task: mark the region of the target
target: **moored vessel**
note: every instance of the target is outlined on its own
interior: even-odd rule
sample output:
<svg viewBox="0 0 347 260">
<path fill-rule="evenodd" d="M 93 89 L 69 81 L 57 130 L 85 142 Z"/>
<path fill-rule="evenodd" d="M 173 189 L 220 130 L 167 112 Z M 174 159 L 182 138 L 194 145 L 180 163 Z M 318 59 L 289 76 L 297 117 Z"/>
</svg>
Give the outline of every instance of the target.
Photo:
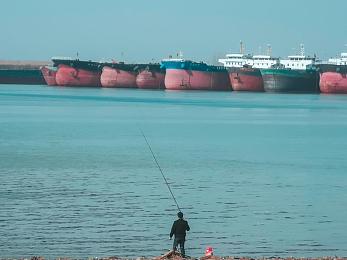
<svg viewBox="0 0 347 260">
<path fill-rule="evenodd" d="M 45 81 L 47 85 L 51 86 L 55 86 L 57 85 L 56 78 L 56 74 L 58 69 L 57 67 L 49 66 L 42 66 L 40 69 Z"/>
<path fill-rule="evenodd" d="M 330 58 L 326 64 L 320 64 L 318 65 L 320 76 L 320 80 L 319 85 L 321 93 L 342 93 L 347 94 L 347 53 L 341 53 L 340 58 L 331 59 Z"/>
<path fill-rule="evenodd" d="M 45 81 L 41 72 L 40 69 L 41 66 L 45 65 L 44 62 L 34 62 L 26 61 L 28 62 L 18 61 L 0 61 L 0 84 L 33 84 L 44 85 Z"/>
<path fill-rule="evenodd" d="M 136 78 L 136 84 L 138 88 L 145 89 L 165 89 L 165 69 L 161 68 L 160 64 L 144 64 L 140 69 L 138 74 Z"/>
<path fill-rule="evenodd" d="M 102 70 L 101 78 L 100 79 L 102 87 L 115 88 L 137 88 L 136 81 L 137 72 L 138 68 L 137 64 L 126 64 L 122 62 L 117 63 L 115 62 L 113 63 L 106 63 Z"/>
<path fill-rule="evenodd" d="M 270 57 L 271 52 L 271 48 L 268 44 L 268 55 L 247 55 L 243 54 L 244 48 L 242 42 L 240 42 L 240 53 L 231 54 L 227 54 L 225 58 L 217 60 L 221 63 L 228 69 L 229 76 L 231 84 L 233 90 L 238 91 L 264 91 L 263 80 L 261 75 L 260 68 L 269 68 L 277 63 L 278 63 L 278 59 Z"/>
<path fill-rule="evenodd" d="M 220 66 L 208 65 L 202 62 L 195 62 L 187 60 L 181 58 L 173 59 L 171 58 L 162 60 L 162 65 L 166 70 L 165 81 L 165 85 L 166 89 L 175 90 L 231 90 L 230 82 L 227 71 L 224 67 Z"/>
<path fill-rule="evenodd" d="M 304 54 L 303 44 L 301 47 L 301 54 L 288 56 L 288 59 L 281 59 L 279 64 L 267 69 L 261 69 L 262 76 L 264 85 L 264 90 L 268 92 L 276 92 L 299 93 L 314 93 L 319 91 L 319 87 L 318 85 L 319 79 L 319 75 L 316 66 L 314 65 L 315 61 L 315 58 L 307 57 Z"/>
<path fill-rule="evenodd" d="M 261 72 L 264 84 L 265 91 L 270 92 L 276 92 L 299 93 L 314 93 L 319 91 L 318 84 L 319 80 L 319 76 L 316 69 L 314 67 L 303 70 L 295 70 L 283 68 L 262 69 Z"/>
<path fill-rule="evenodd" d="M 245 67 L 237 68 L 238 67 L 228 68 L 228 70 L 229 76 L 232 88 L 235 91 L 249 91 L 260 92 L 264 91 L 263 82 L 261 74 L 260 69 L 251 67 L 252 66 L 243 66 Z"/>
<path fill-rule="evenodd" d="M 78 59 L 64 58 L 52 58 L 53 63 L 58 69 L 56 75 L 56 81 L 57 85 L 62 86 L 90 87 L 99 87 L 101 86 L 100 82 L 100 78 L 102 66 L 102 63 L 90 61 L 83 61 Z"/>
</svg>

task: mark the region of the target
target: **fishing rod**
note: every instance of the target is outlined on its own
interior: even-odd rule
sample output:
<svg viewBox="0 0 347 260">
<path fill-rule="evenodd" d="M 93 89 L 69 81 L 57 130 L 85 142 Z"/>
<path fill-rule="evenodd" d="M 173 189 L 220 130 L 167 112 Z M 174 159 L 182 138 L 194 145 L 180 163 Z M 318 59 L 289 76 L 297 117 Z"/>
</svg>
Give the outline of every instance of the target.
<svg viewBox="0 0 347 260">
<path fill-rule="evenodd" d="M 144 133 L 140 127 L 140 130 L 142 134 L 142 135 L 145 140 L 152 155 L 157 166 L 160 171 L 163 178 L 170 192 L 179 212 L 181 212 L 181 210 L 173 193 L 161 168 L 159 164 L 151 147 Z"/>
</svg>

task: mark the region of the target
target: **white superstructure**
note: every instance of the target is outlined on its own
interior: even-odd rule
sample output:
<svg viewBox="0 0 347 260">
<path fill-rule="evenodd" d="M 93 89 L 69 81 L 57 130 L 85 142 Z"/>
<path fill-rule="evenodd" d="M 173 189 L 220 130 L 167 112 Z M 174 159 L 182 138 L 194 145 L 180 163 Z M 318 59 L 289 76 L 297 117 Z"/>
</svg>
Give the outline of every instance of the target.
<svg viewBox="0 0 347 260">
<path fill-rule="evenodd" d="M 307 57 L 303 55 L 291 55 L 293 56 L 288 56 L 288 59 L 281 59 L 280 62 L 285 68 L 292 69 L 301 70 L 305 70 L 308 65 L 311 65 L 315 63 L 315 58 Z"/>
<path fill-rule="evenodd" d="M 274 58 L 268 55 L 256 55 L 252 56 L 252 64 L 251 66 L 255 68 L 259 68 L 263 69 L 267 68 L 271 68 L 272 66 L 277 64 L 279 60 L 277 59 L 279 58 Z"/>
<path fill-rule="evenodd" d="M 255 68 L 270 68 L 274 65 L 278 63 L 278 59 L 272 57 L 268 55 L 256 55 L 250 56 L 252 55 L 236 54 L 227 54 L 225 58 L 217 60 L 225 66 L 223 67 L 229 67 L 240 68 L 245 66 L 249 66 Z"/>
<path fill-rule="evenodd" d="M 280 61 L 276 58 L 274 58 L 269 55 L 247 55 L 243 54 L 244 48 L 242 42 L 240 42 L 240 53 L 228 54 L 227 53 L 226 58 L 219 59 L 218 62 L 223 63 L 224 67 L 231 68 L 240 68 L 246 66 L 252 67 L 255 68 L 270 68 L 274 65 L 278 63 Z M 271 48 L 269 45 L 269 53 L 271 52 Z"/>
<path fill-rule="evenodd" d="M 339 65 L 347 65 L 347 53 L 341 53 L 341 54 L 340 58 L 332 58 L 328 60 L 329 65 L 330 64 Z"/>
<path fill-rule="evenodd" d="M 315 62 L 315 57 L 308 57 L 304 55 L 304 46 L 302 43 L 300 46 L 301 48 L 300 55 L 292 55 L 287 57 L 289 58 L 285 59 L 281 59 L 280 62 L 281 65 L 285 67 L 284 68 L 300 70 L 304 70 L 306 69 L 308 65 L 313 65 Z"/>
<path fill-rule="evenodd" d="M 218 59 L 218 62 L 222 63 L 224 66 L 225 67 L 240 67 L 240 68 L 246 65 L 250 65 L 251 63 L 251 56 L 246 55 L 242 54 L 228 54 L 227 53 L 226 58 L 220 59 Z"/>
</svg>

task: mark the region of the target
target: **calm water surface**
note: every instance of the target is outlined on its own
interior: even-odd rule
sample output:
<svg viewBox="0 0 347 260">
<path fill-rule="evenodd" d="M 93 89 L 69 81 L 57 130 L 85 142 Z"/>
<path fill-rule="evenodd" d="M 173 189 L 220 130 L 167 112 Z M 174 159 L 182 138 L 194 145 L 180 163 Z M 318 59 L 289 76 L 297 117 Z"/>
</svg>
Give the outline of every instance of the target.
<svg viewBox="0 0 347 260">
<path fill-rule="evenodd" d="M 141 90 L 56 88 L 39 86 L 0 85 L 0 257 L 17 257 L 34 255 L 83 257 L 92 256 L 155 256 L 163 253 L 171 247 L 169 232 L 177 212 L 175 205 L 154 162 L 140 130 L 144 131 L 191 227 L 187 242 L 187 254 L 201 257 L 206 246 L 210 244 L 218 255 L 277 256 L 302 256 L 347 255 L 347 159 L 347 95 L 294 95 L 258 93 L 145 91 Z"/>
</svg>

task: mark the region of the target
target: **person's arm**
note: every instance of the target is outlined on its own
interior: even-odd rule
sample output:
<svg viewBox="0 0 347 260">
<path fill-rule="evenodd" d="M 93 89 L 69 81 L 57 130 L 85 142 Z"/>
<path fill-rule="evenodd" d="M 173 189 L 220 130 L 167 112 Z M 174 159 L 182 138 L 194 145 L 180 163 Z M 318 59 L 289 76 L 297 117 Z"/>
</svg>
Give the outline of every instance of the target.
<svg viewBox="0 0 347 260">
<path fill-rule="evenodd" d="M 188 222 L 185 223 L 187 223 L 186 227 L 186 231 L 190 231 L 190 228 Z"/>
<path fill-rule="evenodd" d="M 171 239 L 175 232 L 176 228 L 175 222 L 174 222 L 171 229 L 170 235 L 170 239 Z"/>
</svg>

